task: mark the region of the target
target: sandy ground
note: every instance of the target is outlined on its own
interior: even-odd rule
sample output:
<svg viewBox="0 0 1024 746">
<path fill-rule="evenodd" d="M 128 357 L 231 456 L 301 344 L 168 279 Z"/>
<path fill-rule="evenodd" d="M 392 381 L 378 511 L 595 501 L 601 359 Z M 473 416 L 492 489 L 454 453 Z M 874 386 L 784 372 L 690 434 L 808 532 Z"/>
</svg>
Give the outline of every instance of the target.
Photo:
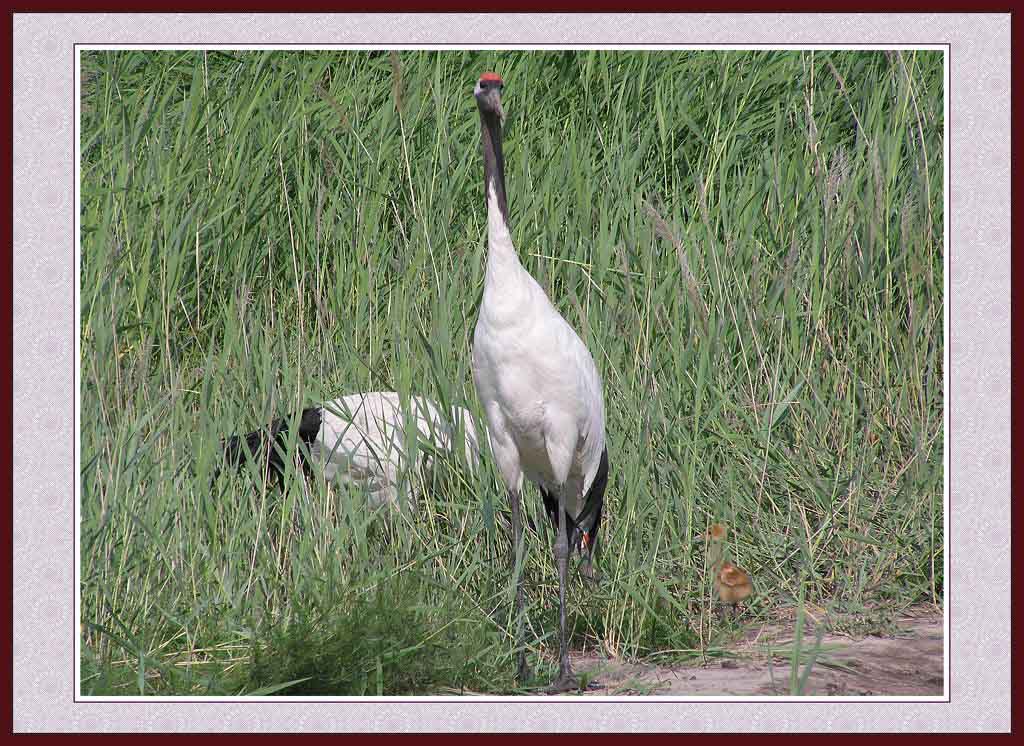
<svg viewBox="0 0 1024 746">
<path fill-rule="evenodd" d="M 787 651 L 770 657 L 769 648 L 791 649 L 794 631 L 792 621 L 765 625 L 744 625 L 741 639 L 727 650 L 729 657 L 709 658 L 705 664 L 665 666 L 653 664 L 626 664 L 588 654 L 573 655 L 575 671 L 588 673 L 596 680 L 584 695 L 683 695 L 789 695 L 790 664 Z M 943 695 L 943 622 L 941 614 L 931 610 L 920 610 L 899 618 L 893 635 L 857 638 L 829 633 L 823 637 L 821 651 L 809 677 L 804 694 L 814 696 Z M 813 647 L 815 642 L 814 625 L 808 620 L 803 639 L 804 649 Z"/>
</svg>

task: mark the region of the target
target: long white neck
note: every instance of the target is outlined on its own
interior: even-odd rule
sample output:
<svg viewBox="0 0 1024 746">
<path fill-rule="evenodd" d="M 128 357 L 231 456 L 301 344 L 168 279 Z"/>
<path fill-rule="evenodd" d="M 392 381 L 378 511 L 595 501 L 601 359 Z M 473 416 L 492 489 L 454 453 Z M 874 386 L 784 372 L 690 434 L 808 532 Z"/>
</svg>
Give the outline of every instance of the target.
<svg viewBox="0 0 1024 746">
<path fill-rule="evenodd" d="M 502 279 L 512 273 L 518 273 L 522 268 L 516 251 L 511 238 L 509 227 L 499 204 L 497 192 L 493 182 L 487 184 L 488 243 L 487 273 L 486 280 L 487 284 L 500 283 Z"/>
</svg>

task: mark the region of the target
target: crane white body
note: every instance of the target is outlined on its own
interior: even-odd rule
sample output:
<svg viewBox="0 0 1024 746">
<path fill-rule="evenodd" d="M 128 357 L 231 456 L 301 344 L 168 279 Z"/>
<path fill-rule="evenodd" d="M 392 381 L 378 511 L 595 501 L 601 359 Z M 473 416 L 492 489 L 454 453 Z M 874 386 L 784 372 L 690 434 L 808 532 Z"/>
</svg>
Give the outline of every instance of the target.
<svg viewBox="0 0 1024 746">
<path fill-rule="evenodd" d="M 339 483 L 356 484 L 367 488 L 370 506 L 397 502 L 403 475 L 408 483 L 433 464 L 432 451 L 454 455 L 458 446 L 455 439 L 462 427 L 461 455 L 471 470 L 479 463 L 479 445 L 473 417 L 465 408 L 455 407 L 446 415 L 435 401 L 424 397 L 412 396 L 404 408 L 398 392 L 385 391 L 351 394 L 322 406 L 322 423 L 311 450 L 314 461 L 320 464 L 325 478 Z M 415 457 L 411 462 L 408 456 L 409 449 L 414 450 Z"/>
<path fill-rule="evenodd" d="M 583 509 L 582 499 L 596 476 L 605 442 L 602 383 L 592 356 L 580 337 L 559 313 L 535 279 L 521 265 L 492 187 L 488 195 L 488 257 L 483 295 L 474 335 L 473 358 L 474 382 L 487 419 L 492 451 L 504 481 L 510 489 L 521 490 L 523 476 L 554 494 L 564 491 L 567 513 L 575 519 Z"/>
</svg>

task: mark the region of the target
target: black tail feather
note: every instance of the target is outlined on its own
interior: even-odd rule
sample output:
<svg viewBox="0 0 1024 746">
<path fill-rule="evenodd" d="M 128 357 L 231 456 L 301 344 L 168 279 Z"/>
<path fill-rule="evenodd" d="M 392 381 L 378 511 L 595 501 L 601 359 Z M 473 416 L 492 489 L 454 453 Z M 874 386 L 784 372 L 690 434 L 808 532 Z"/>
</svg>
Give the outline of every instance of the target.
<svg viewBox="0 0 1024 746">
<path fill-rule="evenodd" d="M 290 420 L 286 418 L 279 418 L 272 421 L 269 427 L 253 431 L 245 435 L 235 435 L 228 438 L 223 445 L 223 460 L 228 465 L 239 470 L 246 461 L 246 451 L 250 454 L 257 463 L 261 464 L 266 478 L 272 480 L 273 485 L 282 486 L 285 468 L 284 457 L 287 446 L 288 431 Z M 304 472 L 309 476 L 312 471 L 308 456 L 308 450 L 318 436 L 322 421 L 322 410 L 318 407 L 303 409 L 298 431 L 299 439 L 307 447 L 298 449 L 300 461 Z M 214 477 L 219 473 L 219 469 L 215 472 Z"/>
<path fill-rule="evenodd" d="M 582 536 L 585 531 L 592 546 L 596 540 L 602 516 L 604 496 L 607 487 L 609 466 L 607 447 L 603 452 L 597 473 L 585 496 L 583 509 L 577 520 L 566 514 L 566 525 L 569 537 L 570 549 L 579 548 Z M 557 528 L 558 522 L 557 516 L 558 506 L 557 496 L 540 487 L 547 515 Z"/>
</svg>

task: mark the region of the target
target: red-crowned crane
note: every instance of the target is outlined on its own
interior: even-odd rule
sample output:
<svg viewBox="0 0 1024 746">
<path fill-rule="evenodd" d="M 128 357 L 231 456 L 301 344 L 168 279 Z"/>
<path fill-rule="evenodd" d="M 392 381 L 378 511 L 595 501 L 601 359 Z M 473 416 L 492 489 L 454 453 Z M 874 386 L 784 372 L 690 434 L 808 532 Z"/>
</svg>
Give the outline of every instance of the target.
<svg viewBox="0 0 1024 746">
<path fill-rule="evenodd" d="M 489 71 L 481 76 L 474 90 L 480 117 L 488 227 L 488 248 L 485 281 L 472 350 L 474 383 L 487 420 L 492 452 L 509 493 L 513 528 L 518 657 L 517 676 L 522 683 L 528 676 L 522 639 L 522 528 L 520 498 L 524 476 L 539 486 L 547 513 L 556 526 L 554 555 L 559 577 L 559 673 L 550 690 L 565 691 L 576 687 L 568 656 L 565 600 L 569 554 L 578 547 L 588 569 L 598 532 L 608 474 L 602 382 L 594 361 L 583 341 L 553 306 L 542 288 L 520 263 L 509 229 L 502 145 L 503 110 L 501 104 L 502 79 Z"/>
<path fill-rule="evenodd" d="M 296 448 L 303 470 L 308 474 L 319 468 L 327 480 L 364 487 L 368 493 L 370 508 L 397 502 L 401 476 L 407 472 L 412 476 L 431 466 L 432 457 L 421 448 L 416 449 L 415 458 L 411 462 L 405 449 L 416 440 L 438 454 L 456 454 L 459 443 L 455 440 L 461 423 L 463 435 L 461 446 L 468 466 L 474 470 L 479 460 L 479 448 L 474 418 L 466 409 L 455 407 L 445 414 L 436 402 L 424 397 L 411 396 L 405 406 L 397 392 L 369 392 L 348 395 L 323 405 L 304 409 L 298 421 L 298 439 L 306 448 Z M 245 463 L 247 450 L 275 482 L 281 482 L 284 470 L 283 459 L 290 421 L 287 417 L 273 420 L 268 428 L 229 438 L 224 445 L 224 457 L 229 464 L 240 466 Z"/>
</svg>

